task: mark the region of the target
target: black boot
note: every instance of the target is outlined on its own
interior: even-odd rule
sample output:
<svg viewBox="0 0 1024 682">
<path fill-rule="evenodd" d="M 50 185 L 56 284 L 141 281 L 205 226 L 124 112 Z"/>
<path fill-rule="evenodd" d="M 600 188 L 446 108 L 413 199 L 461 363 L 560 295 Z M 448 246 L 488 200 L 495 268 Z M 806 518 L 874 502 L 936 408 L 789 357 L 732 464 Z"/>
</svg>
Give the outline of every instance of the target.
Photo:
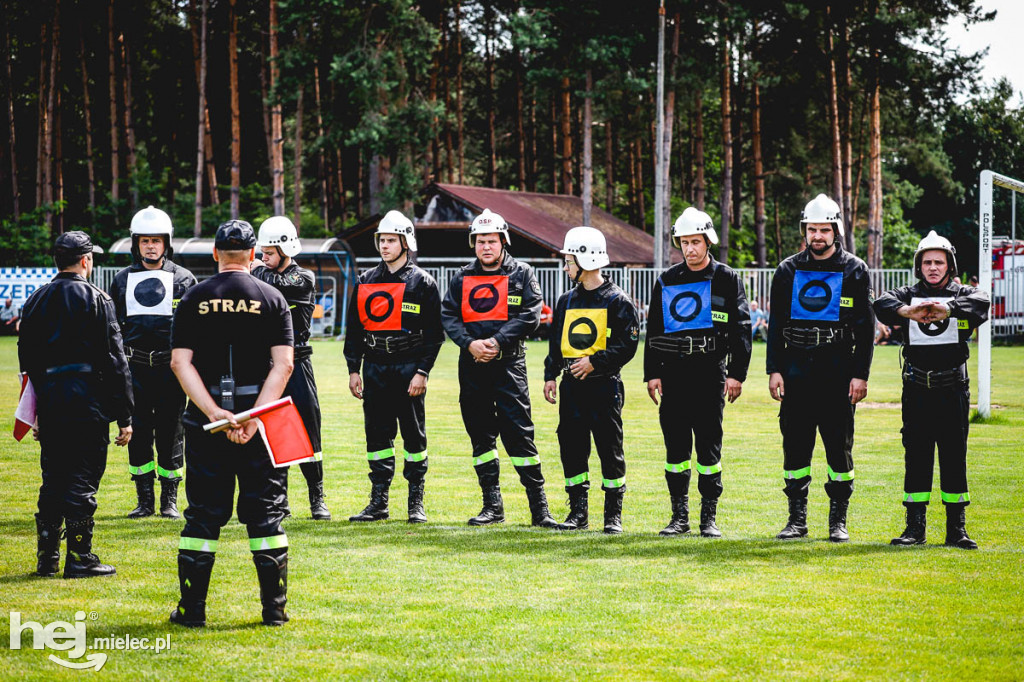
<svg viewBox="0 0 1024 682">
<path fill-rule="evenodd" d="M 569 531 L 574 530 L 583 530 L 588 528 L 588 496 L 589 490 L 581 486 L 574 486 L 568 489 L 568 502 L 570 509 L 569 514 L 564 522 L 556 526 L 557 530 Z"/>
<path fill-rule="evenodd" d="M 173 479 L 161 478 L 160 513 L 162 517 L 176 519 L 181 517 L 176 505 L 177 499 L 178 489 L 181 479 Z"/>
<path fill-rule="evenodd" d="M 94 523 L 92 518 L 72 521 L 68 519 L 66 532 L 67 542 L 67 556 L 63 576 L 65 578 L 77 578 L 94 577 L 114 575 L 116 571 L 112 566 L 101 563 L 100 559 L 92 552 L 92 542 Z"/>
<path fill-rule="evenodd" d="M 128 513 L 127 517 L 134 519 L 152 516 L 155 512 L 154 481 L 153 477 L 135 478 L 134 481 L 137 494 L 137 507 Z"/>
<path fill-rule="evenodd" d="M 788 498 L 789 512 L 789 516 L 787 524 L 779 534 L 775 538 L 784 540 L 800 538 L 807 535 L 807 498 Z"/>
<path fill-rule="evenodd" d="M 906 504 L 906 528 L 900 537 L 892 539 L 890 544 L 896 546 L 908 546 L 922 544 L 926 544 L 926 520 L 927 504 L 920 502 L 911 502 Z"/>
<path fill-rule="evenodd" d="M 843 500 L 831 499 L 830 502 L 828 522 L 829 524 L 829 539 L 831 542 L 842 543 L 850 541 L 846 526 L 847 522 L 847 513 L 849 504 L 849 500 Z"/>
<path fill-rule="evenodd" d="M 970 550 L 978 549 L 977 543 L 968 536 L 965 527 L 966 522 L 965 517 L 965 504 L 946 504 L 946 532 L 945 545 Z"/>
<path fill-rule="evenodd" d="M 317 482 L 308 484 L 308 493 L 310 505 L 311 517 L 315 520 L 324 520 L 328 521 L 332 519 L 331 514 L 325 503 L 325 498 L 322 480 Z"/>
<path fill-rule="evenodd" d="M 262 552 L 252 554 L 259 581 L 262 606 L 262 621 L 264 625 L 279 626 L 285 624 L 289 619 L 285 612 L 287 588 L 287 576 L 288 558 L 287 553 L 276 556 Z"/>
<path fill-rule="evenodd" d="M 171 622 L 188 627 L 203 627 L 206 623 L 206 598 L 216 554 L 205 552 L 190 552 L 189 554 L 178 553 L 178 569 L 181 597 L 177 606 L 170 616 Z"/>
<path fill-rule="evenodd" d="M 700 525 L 700 533 L 702 537 L 715 538 L 720 538 L 722 535 L 716 524 L 716 516 L 718 500 L 716 499 L 702 498 L 701 504 Z"/>
<path fill-rule="evenodd" d="M 678 495 L 671 498 L 672 515 L 670 523 L 658 534 L 664 536 L 672 536 L 686 534 L 690 532 L 688 505 L 688 495 Z"/>
<path fill-rule="evenodd" d="M 362 511 L 355 515 L 349 517 L 349 522 L 365 522 L 381 520 L 385 520 L 389 518 L 389 511 L 388 507 L 389 497 L 389 483 L 373 483 L 370 502 Z"/>
<path fill-rule="evenodd" d="M 536 527 L 549 528 L 554 528 L 557 524 L 550 514 L 545 492 L 543 486 L 526 488 L 526 492 L 531 513 L 531 525 Z"/>
<path fill-rule="evenodd" d="M 483 507 L 480 513 L 476 516 L 468 520 L 468 524 L 472 526 L 481 526 L 504 522 L 503 500 L 501 494 L 499 485 L 485 486 L 482 491 L 483 503 Z"/>
<path fill-rule="evenodd" d="M 56 576 L 60 567 L 60 552 L 62 520 L 46 520 L 36 513 L 37 539 L 37 575 L 44 577 Z"/>
<path fill-rule="evenodd" d="M 427 523 L 427 518 L 424 507 L 424 496 L 425 480 L 409 481 L 408 502 L 408 523 Z"/>
<path fill-rule="evenodd" d="M 624 494 L 624 488 L 620 488 L 605 491 L 604 516 L 604 525 L 603 532 L 606 534 L 622 534 L 622 505 Z"/>
</svg>

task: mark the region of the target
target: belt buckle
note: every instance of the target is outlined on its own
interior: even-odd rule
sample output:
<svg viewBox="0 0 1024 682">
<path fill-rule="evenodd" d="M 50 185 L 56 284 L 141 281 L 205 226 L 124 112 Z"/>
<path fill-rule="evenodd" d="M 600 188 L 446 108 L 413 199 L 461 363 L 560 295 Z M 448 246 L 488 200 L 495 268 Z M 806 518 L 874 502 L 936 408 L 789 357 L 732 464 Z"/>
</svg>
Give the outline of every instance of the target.
<svg viewBox="0 0 1024 682">
<path fill-rule="evenodd" d="M 155 351 L 150 351 L 147 355 L 148 363 L 151 368 L 153 367 L 153 355 Z"/>
<path fill-rule="evenodd" d="M 930 389 L 932 387 L 931 384 L 931 376 L 932 372 L 931 370 L 927 372 L 926 373 L 926 387 Z"/>
<path fill-rule="evenodd" d="M 689 336 L 685 337 L 686 341 L 687 347 L 684 348 L 684 346 L 681 342 L 680 349 L 680 354 L 688 355 L 694 353 L 693 346 L 693 338 Z"/>
<path fill-rule="evenodd" d="M 698 348 L 698 352 L 702 354 L 706 354 L 708 352 L 707 349 L 708 340 L 707 337 L 703 337 L 702 342 Z M 692 345 L 692 336 L 691 339 L 691 347 Z"/>
<path fill-rule="evenodd" d="M 365 343 L 368 348 L 376 348 L 377 344 L 377 337 L 371 333 L 366 335 Z"/>
<path fill-rule="evenodd" d="M 390 343 L 393 337 L 385 337 L 384 349 L 387 354 L 390 354 L 397 351 L 392 351 L 391 348 Z"/>
</svg>

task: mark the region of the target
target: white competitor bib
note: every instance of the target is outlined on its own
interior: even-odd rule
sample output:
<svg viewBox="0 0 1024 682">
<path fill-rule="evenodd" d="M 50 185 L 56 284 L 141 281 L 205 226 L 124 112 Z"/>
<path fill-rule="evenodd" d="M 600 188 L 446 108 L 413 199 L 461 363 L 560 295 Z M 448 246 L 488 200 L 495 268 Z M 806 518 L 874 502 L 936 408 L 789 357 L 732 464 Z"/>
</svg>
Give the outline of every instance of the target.
<svg viewBox="0 0 1024 682">
<path fill-rule="evenodd" d="M 939 322 L 924 324 L 909 319 L 907 325 L 909 332 L 909 341 L 911 345 L 946 345 L 959 343 L 959 336 L 957 318 L 949 317 Z M 928 301 L 933 301 L 941 303 L 946 303 L 954 299 L 950 297 L 940 297 L 924 298 L 914 297 L 910 300 L 912 306 Z"/>
<path fill-rule="evenodd" d="M 146 315 L 169 316 L 173 315 L 173 273 L 162 270 L 132 272 L 128 274 L 126 297 L 126 316 Z"/>
</svg>

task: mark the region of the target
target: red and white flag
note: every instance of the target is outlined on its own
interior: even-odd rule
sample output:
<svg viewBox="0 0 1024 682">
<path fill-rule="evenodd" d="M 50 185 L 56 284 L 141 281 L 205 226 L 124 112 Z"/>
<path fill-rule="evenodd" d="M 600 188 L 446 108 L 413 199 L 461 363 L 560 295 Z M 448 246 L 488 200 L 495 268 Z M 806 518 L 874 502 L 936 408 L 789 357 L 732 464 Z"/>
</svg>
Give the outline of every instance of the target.
<svg viewBox="0 0 1024 682">
<path fill-rule="evenodd" d="M 15 419 L 13 431 L 13 437 L 20 442 L 28 432 L 32 429 L 36 422 L 36 395 L 27 373 L 21 373 L 21 390 L 19 402 L 15 412 Z"/>
<path fill-rule="evenodd" d="M 235 415 L 236 420 L 240 423 L 257 418 L 259 432 L 275 467 L 284 467 L 315 460 L 313 448 L 307 432 L 290 395 L 278 400 Z M 227 420 L 221 420 L 203 426 L 206 431 L 217 432 L 229 428 Z"/>
</svg>

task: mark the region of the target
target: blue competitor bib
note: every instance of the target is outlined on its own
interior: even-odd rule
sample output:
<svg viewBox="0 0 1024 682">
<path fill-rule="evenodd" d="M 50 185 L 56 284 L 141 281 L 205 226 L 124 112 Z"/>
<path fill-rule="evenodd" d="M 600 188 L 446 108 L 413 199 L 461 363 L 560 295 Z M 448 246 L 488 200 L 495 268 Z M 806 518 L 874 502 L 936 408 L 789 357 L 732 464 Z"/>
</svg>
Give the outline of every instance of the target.
<svg viewBox="0 0 1024 682">
<path fill-rule="evenodd" d="M 830 322 L 837 322 L 839 318 L 843 278 L 843 272 L 827 272 L 795 270 L 792 290 L 791 319 Z"/>
<path fill-rule="evenodd" d="M 663 319 L 665 334 L 685 330 L 712 329 L 713 325 L 711 301 L 711 280 L 705 280 L 700 282 L 663 287 L 662 294 Z"/>
</svg>

